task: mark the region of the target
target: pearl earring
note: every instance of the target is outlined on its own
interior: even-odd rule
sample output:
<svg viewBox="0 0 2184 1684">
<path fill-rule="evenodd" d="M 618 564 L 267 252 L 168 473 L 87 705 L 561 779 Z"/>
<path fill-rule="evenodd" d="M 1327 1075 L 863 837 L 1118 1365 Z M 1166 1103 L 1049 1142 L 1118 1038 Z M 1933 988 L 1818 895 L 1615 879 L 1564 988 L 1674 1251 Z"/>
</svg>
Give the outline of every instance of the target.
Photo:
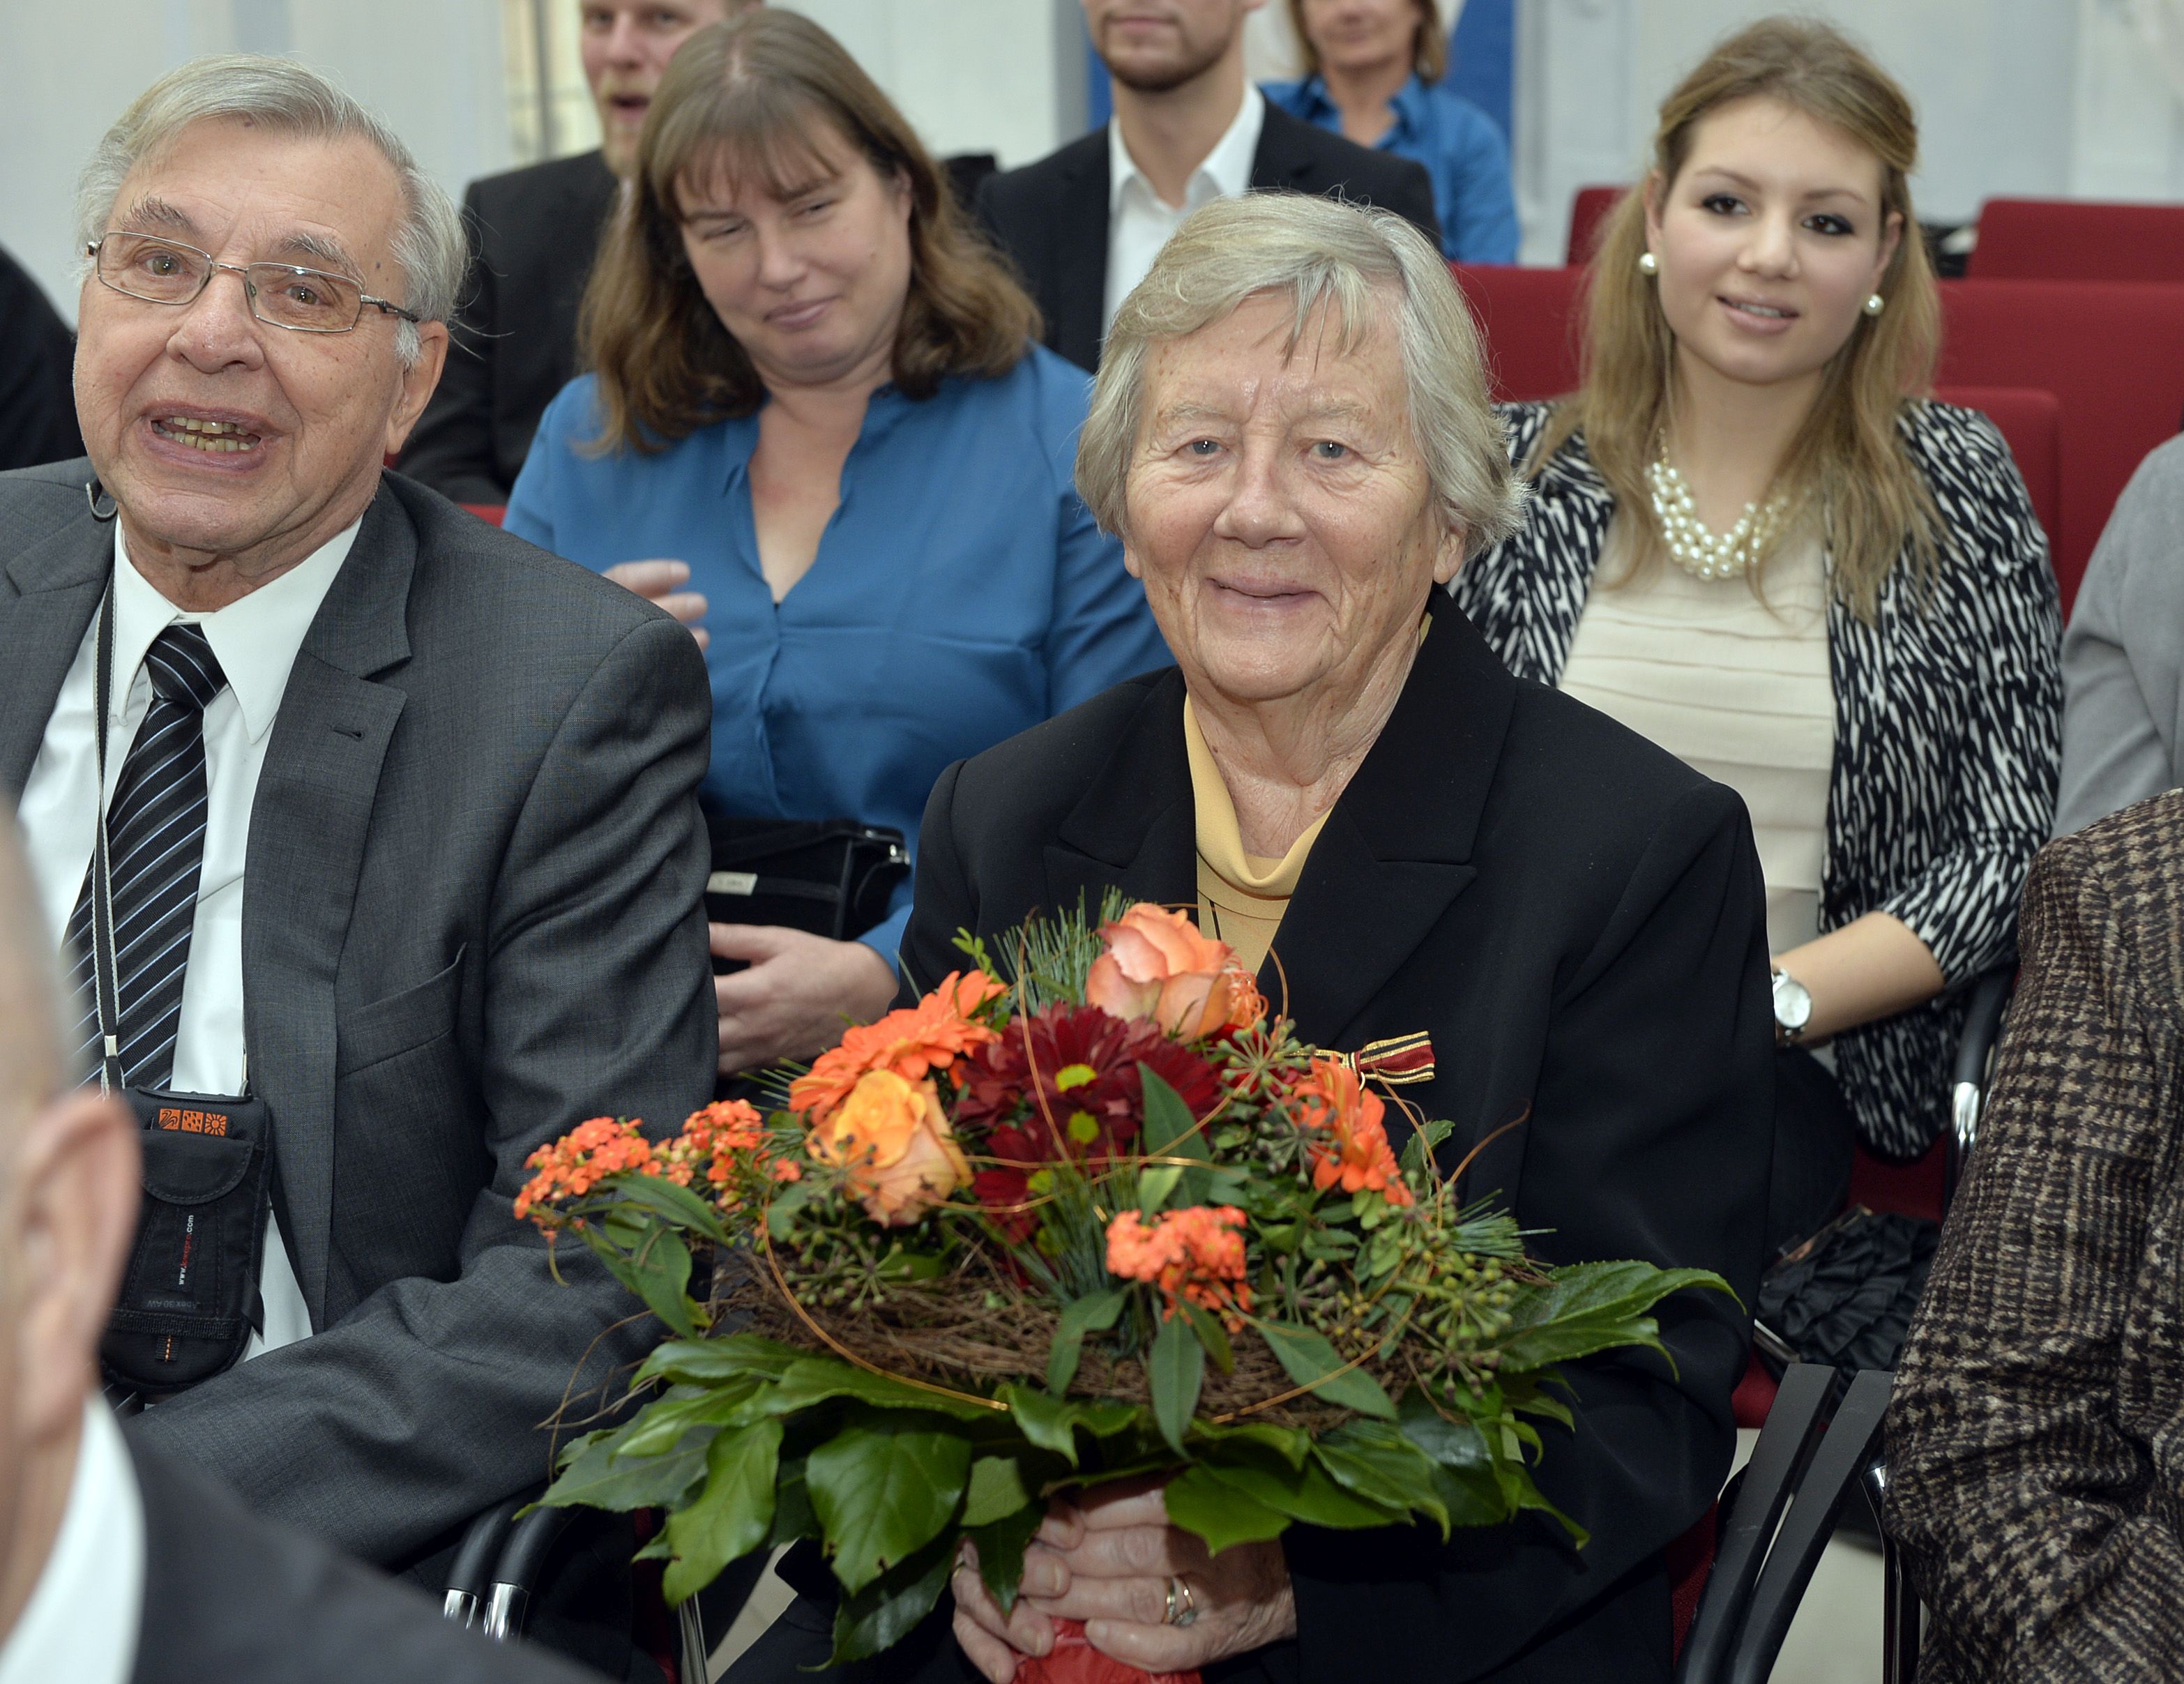
<svg viewBox="0 0 2184 1684">
<path fill-rule="evenodd" d="M 1880 294 L 1875 293 L 1869 295 L 1864 305 L 1864 313 L 1869 316 L 1879 316 L 1885 308 L 1886 301 Z"/>
<path fill-rule="evenodd" d="M 1657 258 L 1650 250 L 1641 254 L 1637 261 L 1637 267 L 1641 275 L 1651 277 L 1658 275 L 1659 266 Z"/>
</svg>

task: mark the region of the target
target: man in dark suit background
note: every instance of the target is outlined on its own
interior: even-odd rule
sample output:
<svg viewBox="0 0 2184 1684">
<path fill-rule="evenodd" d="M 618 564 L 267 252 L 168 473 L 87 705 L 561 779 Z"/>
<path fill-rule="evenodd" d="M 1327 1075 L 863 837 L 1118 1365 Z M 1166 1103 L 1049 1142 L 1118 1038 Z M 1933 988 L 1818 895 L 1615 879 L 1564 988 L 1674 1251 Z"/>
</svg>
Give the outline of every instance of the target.
<svg viewBox="0 0 2184 1684">
<path fill-rule="evenodd" d="M 135 1226 L 139 1160 L 136 1126 L 120 1101 L 75 1084 L 63 1043 L 51 935 L 36 904 L 13 822 L 0 808 L 0 1679 L 6 1684 L 332 1684 L 356 1676 L 365 1659 L 379 1676 L 434 1684 L 572 1684 L 587 1676 L 529 1647 L 497 1648 L 448 1625 L 428 1599 L 353 1564 L 307 1536 L 259 1520 L 203 1475 L 140 1444 L 127 1444 L 97 1393 L 97 1347 Z"/>
<path fill-rule="evenodd" d="M 1245 17 L 1265 0 L 1082 0 L 1093 44 L 1113 78 L 1113 120 L 1036 163 L 988 178 L 978 192 L 978 214 L 1020 269 L 1045 318 L 1047 346 L 1089 370 L 1095 368 L 1107 323 L 1182 219 L 1203 204 L 1256 187 L 1334 195 L 1397 212 L 1439 243 L 1430 181 L 1422 167 L 1301 122 L 1268 104 L 1245 75 Z"/>
<path fill-rule="evenodd" d="M 379 464 L 415 421 L 437 376 L 463 254 L 457 214 L 386 127 L 314 72 L 282 60 L 232 58 L 187 64 L 148 91 L 111 130 L 88 166 L 77 394 L 89 458 L 0 477 L 0 791 L 17 799 L 47 923 L 66 932 L 80 979 L 93 835 L 102 811 L 97 697 L 102 599 L 112 603 L 107 794 L 122 1081 L 134 1087 L 262 1097 L 270 1112 L 274 1189 L 262 1270 L 263 1330 L 247 1359 L 135 1419 L 136 1441 L 215 1473 L 252 1505 L 376 1564 L 424 1573 L 471 1515 L 543 1476 L 554 1441 L 538 1424 L 644 1347 L 646 1325 L 611 1279 L 565 1250 L 558 1285 L 539 1235 L 511 1214 L 529 1154 L 589 1115 L 619 1112 L 668 1128 L 710 1097 L 716 1047 L 701 900 L 707 855 L 694 793 L 706 763 L 710 704 L 702 658 L 686 631 L 627 592 L 481 523 Z M 73 1030 L 78 1056 L 98 1038 L 97 1018 Z"/>
<path fill-rule="evenodd" d="M 600 233 L 635 157 L 636 143 L 653 92 L 673 53 L 690 34 L 759 0 L 582 0 L 582 61 L 602 127 L 600 148 L 477 180 L 466 190 L 464 217 L 475 241 L 446 371 L 400 461 L 402 471 L 460 503 L 505 505 L 546 404 L 576 373 L 577 313 Z"/>
<path fill-rule="evenodd" d="M 68 459 L 82 452 L 70 387 L 75 338 L 36 282 L 8 254 L 0 250 L 0 471 Z"/>
</svg>

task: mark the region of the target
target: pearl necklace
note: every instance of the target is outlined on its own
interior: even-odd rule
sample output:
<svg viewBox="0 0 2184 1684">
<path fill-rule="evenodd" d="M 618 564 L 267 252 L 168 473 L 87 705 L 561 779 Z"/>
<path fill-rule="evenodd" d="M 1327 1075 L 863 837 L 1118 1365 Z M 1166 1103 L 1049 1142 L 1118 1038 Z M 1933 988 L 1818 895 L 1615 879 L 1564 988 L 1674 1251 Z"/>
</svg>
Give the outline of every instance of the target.
<svg viewBox="0 0 2184 1684">
<path fill-rule="evenodd" d="M 1703 580 L 1740 577 L 1759 562 L 1780 522 L 1781 509 L 1779 499 L 1771 499 L 1763 506 L 1747 503 L 1737 521 L 1726 534 L 1717 534 L 1699 521 L 1691 490 L 1677 468 L 1662 455 L 1646 468 L 1652 507 L 1670 556 L 1684 570 Z"/>
</svg>

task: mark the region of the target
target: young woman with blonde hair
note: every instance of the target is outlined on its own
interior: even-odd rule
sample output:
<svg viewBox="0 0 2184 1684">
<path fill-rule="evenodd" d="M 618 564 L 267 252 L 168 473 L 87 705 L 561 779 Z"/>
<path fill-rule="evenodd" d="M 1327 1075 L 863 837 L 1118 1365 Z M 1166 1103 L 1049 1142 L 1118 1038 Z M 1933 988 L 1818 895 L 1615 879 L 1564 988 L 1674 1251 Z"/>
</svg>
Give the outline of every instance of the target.
<svg viewBox="0 0 2184 1684">
<path fill-rule="evenodd" d="M 1908 196 L 1917 126 L 1901 87 L 1846 38 L 1825 25 L 1771 19 L 1724 40 L 1663 103 L 1649 173 L 1614 212 L 1591 274 L 1582 388 L 1560 401 L 1511 406 L 1505 418 L 1536 504 L 1527 527 L 1462 572 L 1454 594 L 1511 666 L 1604 710 L 1742 795 L 1752 815 L 1769 896 L 1780 1052 L 1776 1239 L 1811 1228 L 1841 1201 L 1854 1134 L 1887 1157 L 1916 1156 L 1944 1127 L 1960 986 L 2010 952 L 2019 890 L 2053 814 L 2059 756 L 2058 608 L 2045 542 L 2004 442 L 1986 417 L 1928 398 L 1939 332 L 1938 298 Z"/>
</svg>

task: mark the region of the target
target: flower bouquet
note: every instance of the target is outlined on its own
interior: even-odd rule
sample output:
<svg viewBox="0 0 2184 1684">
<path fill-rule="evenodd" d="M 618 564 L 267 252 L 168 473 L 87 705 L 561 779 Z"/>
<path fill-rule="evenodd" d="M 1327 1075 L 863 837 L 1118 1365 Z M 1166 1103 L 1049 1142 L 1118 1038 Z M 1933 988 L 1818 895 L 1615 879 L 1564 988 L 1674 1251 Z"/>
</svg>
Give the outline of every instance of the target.
<svg viewBox="0 0 2184 1684">
<path fill-rule="evenodd" d="M 1054 1492 L 1158 1473 L 1170 1519 L 1216 1551 L 1290 1527 L 1484 1526 L 1548 1505 L 1533 1482 L 1540 1419 L 1570 1424 L 1554 1366 L 1613 1347 L 1661 1347 L 1649 1309 L 1682 1287 L 1727 1288 L 1714 1274 L 1629 1261 L 1537 1265 L 1509 1213 L 1461 1200 L 1434 1157 L 1451 1125 L 1414 1118 L 1399 1157 L 1358 1062 L 1302 1045 L 1229 954 L 1178 913 L 1111 898 L 1100 914 L 1035 921 L 994 945 L 960 937 L 967 967 L 777 1084 L 778 1109 L 716 1102 L 662 1144 L 628 1120 L 594 1119 L 538 1153 L 515 1213 L 579 1239 L 672 1330 L 631 1381 L 646 1400 L 628 1419 L 569 1444 L 544 1503 L 667 1511 L 652 1543 L 671 1601 L 687 1598 L 749 1550 L 815 1538 L 841 1585 L 833 1659 L 869 1657 L 905 1637 L 936 1604 L 967 1537 L 995 1600 L 1012 1605 L 1028 1545 Z"/>
</svg>

